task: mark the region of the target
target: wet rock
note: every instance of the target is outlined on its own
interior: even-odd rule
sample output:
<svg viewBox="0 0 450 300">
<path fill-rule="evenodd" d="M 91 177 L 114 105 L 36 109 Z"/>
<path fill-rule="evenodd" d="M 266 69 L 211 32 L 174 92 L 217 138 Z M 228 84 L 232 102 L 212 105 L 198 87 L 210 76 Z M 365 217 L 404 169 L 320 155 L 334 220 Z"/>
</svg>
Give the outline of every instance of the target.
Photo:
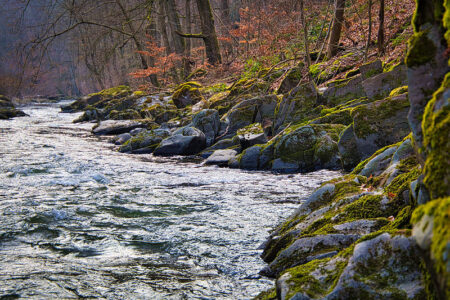
<svg viewBox="0 0 450 300">
<path fill-rule="evenodd" d="M 235 138 L 231 139 L 227 139 L 221 140 L 215 144 L 207 148 L 203 151 L 199 155 L 204 158 L 208 158 L 214 151 L 219 150 L 223 150 L 228 148 L 232 148 L 232 150 L 234 150 L 238 153 L 242 152 L 241 151 L 240 142 L 238 138 Z"/>
<path fill-rule="evenodd" d="M 129 133 L 123 133 L 125 134 L 120 134 L 120 135 L 114 138 L 114 141 L 115 145 L 121 145 L 128 141 L 128 140 L 132 138 L 132 135 Z"/>
<path fill-rule="evenodd" d="M 258 168 L 259 159 L 261 152 L 261 146 L 254 146 L 247 149 L 241 154 L 240 158 L 239 165 L 241 169 L 252 170 L 257 170 Z"/>
<path fill-rule="evenodd" d="M 145 154 L 152 153 L 162 140 L 166 138 L 170 135 L 170 131 L 165 129 L 158 129 L 149 131 L 145 130 L 142 130 L 137 134 L 133 136 L 125 143 L 119 148 L 119 152 L 128 152 L 138 154 Z"/>
<path fill-rule="evenodd" d="M 129 132 L 134 129 L 143 126 L 143 124 L 139 122 L 135 121 L 127 120 L 107 120 L 99 123 L 99 125 L 94 127 L 91 131 L 96 135 L 115 135 Z"/>
<path fill-rule="evenodd" d="M 206 146 L 206 138 L 203 132 L 196 128 L 192 127 L 184 127 L 174 132 L 173 135 L 163 140 L 158 147 L 154 150 L 154 155 L 160 156 L 183 155 L 191 155 L 196 154 L 203 150 Z"/>
<path fill-rule="evenodd" d="M 273 143 L 269 143 L 269 144 L 264 145 L 261 151 L 259 158 L 259 169 L 264 170 L 270 170 L 272 167 L 273 156 L 274 150 L 274 145 Z"/>
<path fill-rule="evenodd" d="M 234 158 L 238 153 L 234 150 L 217 150 L 213 152 L 213 153 L 205 162 L 205 164 L 210 165 L 212 165 L 227 166 L 230 160 Z"/>
<path fill-rule="evenodd" d="M 26 116 L 26 114 L 22 111 L 15 108 L 14 105 L 10 99 L 5 96 L 1 95 L 0 96 L 0 119 L 7 119 Z"/>
<path fill-rule="evenodd" d="M 293 173 L 298 172 L 298 171 L 300 167 L 299 163 L 295 162 L 285 162 L 283 159 L 279 158 L 278 158 L 273 160 L 272 169 L 273 172 L 280 173 Z"/>
<path fill-rule="evenodd" d="M 219 132 L 220 126 L 220 120 L 218 111 L 213 109 L 207 109 L 201 111 L 195 115 L 192 121 L 192 126 L 202 131 L 205 135 L 206 139 L 206 143 L 209 148 L 214 142 L 216 137 Z"/>
</svg>

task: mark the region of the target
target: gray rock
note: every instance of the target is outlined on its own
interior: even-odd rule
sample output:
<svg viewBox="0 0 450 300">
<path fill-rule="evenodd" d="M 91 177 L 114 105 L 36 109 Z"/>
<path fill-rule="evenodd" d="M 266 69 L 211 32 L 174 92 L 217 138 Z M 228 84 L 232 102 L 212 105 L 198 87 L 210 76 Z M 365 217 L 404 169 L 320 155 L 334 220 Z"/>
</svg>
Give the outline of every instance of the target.
<svg viewBox="0 0 450 300">
<path fill-rule="evenodd" d="M 255 145 L 262 144 L 264 144 L 268 142 L 266 135 L 263 133 L 260 133 L 256 134 L 249 134 L 239 135 L 240 144 L 242 149 L 246 149 Z"/>
<path fill-rule="evenodd" d="M 414 149 L 412 144 L 411 139 L 406 139 L 397 149 L 393 156 L 392 157 L 392 162 L 390 163 L 398 163 L 402 160 L 403 160 L 415 154 Z"/>
<path fill-rule="evenodd" d="M 216 150 L 205 162 L 205 164 L 210 165 L 212 165 L 227 166 L 230 160 L 237 156 L 237 151 L 233 150 Z"/>
<path fill-rule="evenodd" d="M 282 158 L 278 158 L 274 160 L 272 166 L 272 171 L 278 173 L 291 173 L 298 172 L 298 171 L 300 167 L 298 163 L 296 162 L 286 162 L 281 159 Z"/>
<path fill-rule="evenodd" d="M 193 127 L 184 127 L 174 132 L 172 136 L 162 141 L 158 147 L 154 150 L 154 155 L 159 156 L 184 155 L 190 155 L 197 154 L 205 148 L 206 144 L 206 138 L 203 132 Z"/>
<path fill-rule="evenodd" d="M 259 159 L 261 152 L 261 147 L 259 146 L 253 146 L 244 151 L 240 159 L 240 163 L 239 165 L 241 169 L 252 170 L 256 170 L 258 169 L 258 165 Z"/>
<path fill-rule="evenodd" d="M 390 92 L 396 88 L 403 86 L 408 85 L 406 69 L 406 65 L 400 65 L 395 68 L 389 72 L 385 72 L 365 80 L 362 83 L 365 93 L 369 99 L 382 99 L 389 96 Z"/>
<path fill-rule="evenodd" d="M 424 296 L 425 290 L 424 278 L 421 272 L 421 265 L 420 255 L 413 239 L 399 235 L 394 237 L 387 233 L 381 235 L 370 240 L 364 241 L 356 245 L 352 255 L 345 268 L 340 276 L 336 286 L 331 293 L 327 295 L 326 299 L 347 299 L 351 298 L 356 299 L 364 298 L 382 299 L 398 297 L 400 296 L 405 299 L 420 299 Z"/>
<path fill-rule="evenodd" d="M 137 128 L 135 129 L 134 129 L 130 131 L 130 135 L 135 136 L 140 133 L 144 130 L 146 129 L 142 128 Z"/>
<path fill-rule="evenodd" d="M 219 132 L 220 126 L 220 120 L 218 111 L 213 109 L 206 109 L 201 111 L 195 115 L 192 122 L 192 126 L 200 130 L 205 134 L 206 140 L 206 144 L 209 148 L 214 142 L 216 137 Z"/>
<path fill-rule="evenodd" d="M 350 125 L 341 133 L 338 144 L 338 150 L 340 154 L 341 158 L 342 165 L 345 170 L 349 171 L 355 167 L 361 160 L 361 155 L 357 148 L 356 137 L 355 137 L 353 125 Z"/>
<path fill-rule="evenodd" d="M 348 80 L 341 82 L 330 87 L 323 93 L 323 97 L 326 99 L 328 106 L 334 106 L 338 104 L 344 103 L 350 100 L 361 98 L 366 96 L 364 89 L 362 85 L 362 78 L 360 74 Z"/>
<path fill-rule="evenodd" d="M 286 124 L 299 122 L 308 116 L 317 104 L 318 100 L 318 92 L 316 86 L 311 82 L 309 83 L 303 84 L 293 89 L 289 94 L 284 96 L 281 102 L 280 102 L 278 111 L 276 115 L 273 127 L 274 130 L 273 135 L 278 134 L 286 125 Z"/>
<path fill-rule="evenodd" d="M 244 100 L 232 108 L 222 119 L 227 125 L 226 134 L 224 138 L 226 138 L 234 136 L 238 130 L 254 123 L 263 123 L 272 120 L 278 103 L 276 95 L 267 95 L 267 96 L 252 98 L 253 99 Z"/>
<path fill-rule="evenodd" d="M 325 252 L 328 248 L 332 252 L 337 249 L 342 249 L 347 247 L 360 238 L 360 235 L 334 234 L 328 234 L 326 235 L 318 235 L 310 237 L 303 237 L 297 240 L 287 248 L 279 253 L 275 260 L 269 265 L 272 274 L 277 275 L 283 271 L 294 266 L 307 263 L 312 260 L 314 256 Z"/>
<path fill-rule="evenodd" d="M 211 155 L 212 155 L 214 151 L 219 150 L 230 149 L 235 150 L 238 154 L 241 153 L 240 141 L 237 137 L 232 139 L 227 139 L 221 140 L 215 144 L 207 148 L 203 151 L 200 154 L 200 156 L 206 159 L 207 158 Z"/>
<path fill-rule="evenodd" d="M 107 121 L 102 121 L 99 125 L 93 128 L 92 131 L 95 135 L 115 135 L 129 132 L 134 129 L 143 126 L 143 124 L 139 122 L 130 120 L 105 120 Z"/>
<path fill-rule="evenodd" d="M 162 140 L 168 137 L 170 134 L 169 130 L 163 129 L 158 129 L 149 131 L 145 130 L 140 131 L 137 135 L 133 136 L 125 143 L 119 148 L 119 152 L 128 152 L 138 154 L 147 154 L 152 153 Z"/>
<path fill-rule="evenodd" d="M 359 67 L 360 72 L 362 76 L 363 80 L 367 79 L 383 72 L 383 68 L 381 60 L 377 59 L 373 61 L 363 65 Z"/>
<path fill-rule="evenodd" d="M 120 135 L 115 138 L 114 137 L 114 141 L 115 145 L 121 145 L 128 141 L 132 137 L 131 134 L 127 133 L 125 133 Z"/>
<path fill-rule="evenodd" d="M 395 146 L 387 149 L 369 161 L 359 174 L 368 177 L 372 175 L 375 177 L 379 175 L 385 170 L 386 170 L 390 163 L 393 155 L 397 150 L 399 148 Z"/>
<path fill-rule="evenodd" d="M 261 152 L 259 159 L 259 168 L 262 170 L 268 170 L 272 168 L 271 163 L 273 159 L 274 148 L 274 144 L 273 143 L 269 143 L 271 144 L 265 146 Z"/>
<path fill-rule="evenodd" d="M 305 295 L 315 295 L 313 299 L 380 299 L 426 299 L 425 286 L 425 279 L 421 271 L 421 256 L 413 239 L 400 235 L 391 236 L 387 232 L 376 237 L 356 244 L 350 256 L 335 256 L 328 260 L 317 261 L 317 267 L 302 276 L 308 276 L 308 281 L 298 281 L 295 272 L 288 270 L 276 281 L 278 299 L 287 299 L 288 295 L 300 295 L 301 299 L 310 299 Z M 336 286 L 330 291 L 330 285 L 329 278 L 337 278 Z M 318 289 L 323 292 L 317 294 Z"/>
</svg>

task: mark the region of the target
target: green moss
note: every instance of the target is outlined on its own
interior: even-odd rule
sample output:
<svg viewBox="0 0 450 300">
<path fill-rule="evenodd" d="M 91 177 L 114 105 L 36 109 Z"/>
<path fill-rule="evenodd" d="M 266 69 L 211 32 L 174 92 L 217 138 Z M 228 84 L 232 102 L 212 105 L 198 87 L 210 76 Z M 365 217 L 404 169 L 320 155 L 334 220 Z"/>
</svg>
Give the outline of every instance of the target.
<svg viewBox="0 0 450 300">
<path fill-rule="evenodd" d="M 426 156 L 426 161 L 424 167 L 424 183 L 429 191 L 432 198 L 444 197 L 450 194 L 450 162 L 448 158 L 448 153 L 450 153 L 450 141 L 449 137 L 450 127 L 450 104 L 441 105 L 442 107 L 437 107 L 438 102 L 444 102 L 449 100 L 442 99 L 445 93 L 450 87 L 450 72 L 445 78 L 440 89 L 434 93 L 432 100 L 429 101 L 425 109 L 422 126 L 423 134 L 423 143 Z"/>
<path fill-rule="evenodd" d="M 394 116 L 401 110 L 406 108 L 410 106 L 410 104 L 407 97 L 399 99 L 395 98 L 396 99 L 388 98 L 381 100 L 365 105 L 361 105 L 356 107 L 352 109 L 351 115 L 354 121 L 354 130 L 357 137 L 362 138 L 366 137 L 371 134 L 377 133 L 379 128 L 380 122 Z"/>
<path fill-rule="evenodd" d="M 264 132 L 262 127 L 260 123 L 255 123 L 247 126 L 238 130 L 237 133 L 237 135 L 254 134 L 259 134 Z"/>
<path fill-rule="evenodd" d="M 403 87 L 399 87 L 391 91 L 390 95 L 389 96 L 389 97 L 393 97 L 398 96 L 403 94 L 408 93 L 408 86 L 401 86 Z"/>
<path fill-rule="evenodd" d="M 436 54 L 437 49 L 433 42 L 427 37 L 428 31 L 421 31 L 413 35 L 409 41 L 409 49 L 406 58 L 406 65 L 410 68 L 419 66 L 429 62 L 433 60 Z"/>
<path fill-rule="evenodd" d="M 92 96 L 99 95 L 103 96 L 105 98 L 122 97 L 132 93 L 131 88 L 127 86 L 121 85 L 122 86 L 118 86 L 103 90 L 97 93 L 89 94 L 90 98 Z"/>
<path fill-rule="evenodd" d="M 348 79 L 352 77 L 358 75 L 356 74 L 360 74 L 360 73 L 359 69 L 353 69 L 355 70 L 350 70 L 350 71 L 346 73 L 345 78 L 346 79 Z"/>
<path fill-rule="evenodd" d="M 412 167 L 412 171 L 410 168 L 410 172 L 402 174 L 393 179 L 391 183 L 385 188 L 385 192 L 389 194 L 395 195 L 395 197 L 400 197 L 401 195 L 404 191 L 409 189 L 411 182 L 417 179 L 421 174 L 420 164 L 415 166 L 416 167 Z"/>
<path fill-rule="evenodd" d="M 253 299 L 255 300 L 276 300 L 277 298 L 276 290 L 277 289 L 273 288 L 267 291 L 262 292 Z"/>
<path fill-rule="evenodd" d="M 333 290 L 337 283 L 339 278 L 347 264 L 347 259 L 336 259 L 326 258 L 319 260 L 314 260 L 310 262 L 287 270 L 281 274 L 289 273 L 290 277 L 288 282 L 292 287 L 289 291 L 289 295 L 286 295 L 286 299 L 289 299 L 297 293 L 303 293 L 314 299 L 319 299 L 326 295 L 329 291 Z M 311 274 L 321 273 L 320 280 L 319 280 Z M 331 261 L 334 264 L 332 268 L 328 267 Z"/>
<path fill-rule="evenodd" d="M 414 212 L 411 221 L 413 225 L 418 223 L 422 219 L 424 215 L 432 216 L 433 218 L 432 238 L 431 247 L 431 255 L 434 262 L 433 267 L 438 275 L 443 279 L 441 288 L 446 287 L 444 290 L 446 297 L 450 297 L 450 289 L 449 291 L 450 283 L 450 197 L 447 197 L 434 200 L 424 205 L 419 206 Z"/>
</svg>

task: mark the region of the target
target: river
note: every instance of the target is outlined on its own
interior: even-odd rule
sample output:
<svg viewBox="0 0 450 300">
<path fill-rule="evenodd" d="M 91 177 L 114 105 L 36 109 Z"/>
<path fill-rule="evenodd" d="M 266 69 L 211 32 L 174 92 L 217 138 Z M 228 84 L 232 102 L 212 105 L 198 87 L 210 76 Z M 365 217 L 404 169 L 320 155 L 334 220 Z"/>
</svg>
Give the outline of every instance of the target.
<svg viewBox="0 0 450 300">
<path fill-rule="evenodd" d="M 339 176 L 339 172 L 323 171 L 307 174 L 284 175 L 202 166 L 196 160 L 176 159 L 157 159 L 150 155 L 129 155 L 116 152 L 107 139 L 92 136 L 90 132 L 92 124 L 72 124 L 78 114 L 61 114 L 58 104 L 38 104 L 22 108 L 29 116 L 0 122 L 0 299 L 12 299 L 22 297 L 31 299 L 80 298 L 121 299 L 248 299 L 273 285 L 271 280 L 258 276 L 258 271 L 264 267 L 258 248 L 268 235 L 271 229 L 289 215 L 312 190 L 326 180 Z"/>
</svg>

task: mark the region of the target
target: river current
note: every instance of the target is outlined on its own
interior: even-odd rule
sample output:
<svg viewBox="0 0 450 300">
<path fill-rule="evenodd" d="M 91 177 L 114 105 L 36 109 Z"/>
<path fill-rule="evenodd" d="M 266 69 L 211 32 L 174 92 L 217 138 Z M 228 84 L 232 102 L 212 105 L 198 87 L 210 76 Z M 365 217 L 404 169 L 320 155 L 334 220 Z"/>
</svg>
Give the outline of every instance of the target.
<svg viewBox="0 0 450 300">
<path fill-rule="evenodd" d="M 30 116 L 6 121 L 0 120 L 0 298 L 56 299 L 87 298 L 110 299 L 249 299 L 273 285 L 272 281 L 257 274 L 265 265 L 259 256 L 261 252 L 258 248 L 267 237 L 270 230 L 290 214 L 322 182 L 338 176 L 339 172 L 323 171 L 307 174 L 277 175 L 266 172 L 255 172 L 203 166 L 198 161 L 183 159 L 157 159 L 150 155 L 130 155 L 118 153 L 107 139 L 92 136 L 90 130 L 93 124 L 72 124 L 78 114 L 61 114 L 58 104 L 41 104 L 22 108 Z"/>
</svg>

